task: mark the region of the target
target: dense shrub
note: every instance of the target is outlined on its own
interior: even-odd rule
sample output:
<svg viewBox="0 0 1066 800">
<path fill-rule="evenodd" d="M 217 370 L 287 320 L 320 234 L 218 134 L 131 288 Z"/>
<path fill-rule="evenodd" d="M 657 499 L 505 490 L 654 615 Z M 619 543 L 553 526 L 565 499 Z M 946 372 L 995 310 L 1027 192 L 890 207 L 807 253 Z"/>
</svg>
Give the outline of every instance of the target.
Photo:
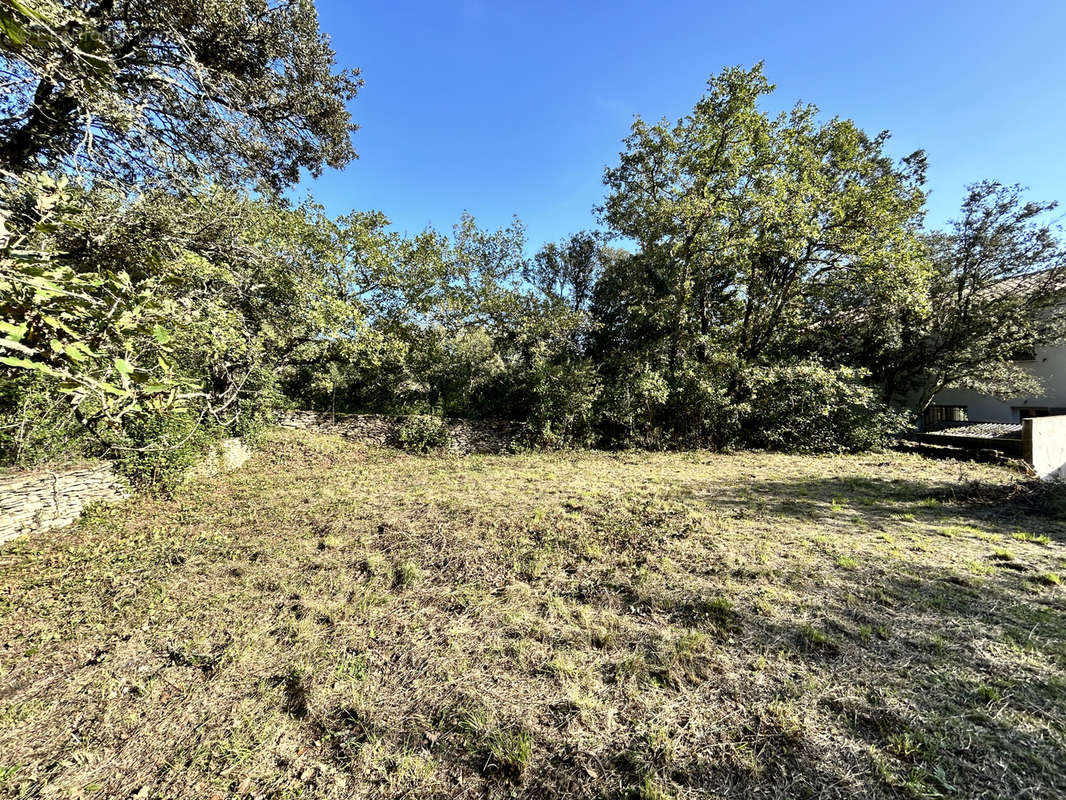
<svg viewBox="0 0 1066 800">
<path fill-rule="evenodd" d="M 662 428 L 669 396 L 669 385 L 662 374 L 644 363 L 613 371 L 605 381 L 596 409 L 596 423 L 599 444 L 610 447 L 655 447 L 662 444 Z"/>
<path fill-rule="evenodd" d="M 531 402 L 529 421 L 531 440 L 534 444 L 547 447 L 587 446 L 595 442 L 595 407 L 600 391 L 600 382 L 594 366 L 587 362 L 555 363 L 547 357 L 536 357 L 531 371 L 529 391 Z"/>
<path fill-rule="evenodd" d="M 46 463 L 54 464 L 92 454 L 99 445 L 78 421 L 68 399 L 53 390 L 50 379 L 31 374 L 8 380 L 0 380 L 0 464 L 27 469 Z"/>
<path fill-rule="evenodd" d="M 205 425 L 199 417 L 188 413 L 171 412 L 165 413 L 140 414 L 127 419 L 120 438 L 112 448 L 111 456 L 116 459 L 119 469 L 135 487 L 153 491 L 171 492 L 178 486 L 212 441 L 222 436 L 223 431 Z"/>
<path fill-rule="evenodd" d="M 813 362 L 789 366 L 748 368 L 743 375 L 743 391 L 748 395 L 740 437 L 745 445 L 767 449 L 800 452 L 858 451 L 883 447 L 890 435 L 906 428 L 907 420 L 904 415 L 887 407 L 864 381 L 865 372 L 850 368 L 829 368 Z"/>
<path fill-rule="evenodd" d="M 670 417 L 673 421 L 671 445 L 681 447 L 711 447 L 717 449 L 728 449 L 740 443 L 744 423 L 750 411 L 748 404 L 731 389 L 736 382 L 737 365 L 732 359 L 718 358 L 698 370 L 693 369 L 678 375 L 670 401 Z"/>
<path fill-rule="evenodd" d="M 398 439 L 401 446 L 411 452 L 426 452 L 444 447 L 448 444 L 450 436 L 448 427 L 444 420 L 439 417 L 428 415 L 412 415 L 404 420 L 398 431 Z"/>
</svg>

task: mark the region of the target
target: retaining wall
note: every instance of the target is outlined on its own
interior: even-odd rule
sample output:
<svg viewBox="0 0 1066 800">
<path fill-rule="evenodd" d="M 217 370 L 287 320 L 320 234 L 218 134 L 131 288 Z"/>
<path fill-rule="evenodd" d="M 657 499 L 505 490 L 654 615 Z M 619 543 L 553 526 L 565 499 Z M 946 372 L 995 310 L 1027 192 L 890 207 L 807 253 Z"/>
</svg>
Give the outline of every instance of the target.
<svg viewBox="0 0 1066 800">
<path fill-rule="evenodd" d="M 69 525 L 78 517 L 85 506 L 91 503 L 117 501 L 129 496 L 129 489 L 109 461 L 92 465 L 55 471 L 38 471 L 14 474 L 0 477 L 0 542 L 25 534 Z"/>
<path fill-rule="evenodd" d="M 112 461 L 102 461 L 91 465 L 51 471 L 39 470 L 0 476 L 0 543 L 21 535 L 67 526 L 75 521 L 87 505 L 96 502 L 113 502 L 127 498 L 131 493 L 127 483 L 118 474 Z M 223 440 L 212 446 L 188 472 L 190 478 L 208 476 L 239 468 L 251 454 L 241 440 L 234 438 Z"/>
<path fill-rule="evenodd" d="M 346 414 L 332 414 L 328 412 L 298 411 L 283 411 L 278 414 L 278 424 L 285 427 L 340 435 L 369 445 L 394 447 L 399 445 L 399 431 L 409 416 Z M 446 419 L 450 436 L 448 449 L 458 454 L 481 453 L 499 453 L 509 451 L 513 442 L 524 435 L 526 429 L 521 424 L 502 421 L 482 421 L 455 419 Z"/>
</svg>

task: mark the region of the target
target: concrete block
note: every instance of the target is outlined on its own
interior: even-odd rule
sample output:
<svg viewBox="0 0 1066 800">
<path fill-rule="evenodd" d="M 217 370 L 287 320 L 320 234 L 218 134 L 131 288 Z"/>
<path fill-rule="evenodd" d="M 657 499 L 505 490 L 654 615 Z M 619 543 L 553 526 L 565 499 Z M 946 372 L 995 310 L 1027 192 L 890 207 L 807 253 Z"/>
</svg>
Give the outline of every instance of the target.
<svg viewBox="0 0 1066 800">
<path fill-rule="evenodd" d="M 1066 416 L 1049 416 L 1023 420 L 1023 456 L 1041 479 L 1051 481 L 1066 481 Z"/>
</svg>

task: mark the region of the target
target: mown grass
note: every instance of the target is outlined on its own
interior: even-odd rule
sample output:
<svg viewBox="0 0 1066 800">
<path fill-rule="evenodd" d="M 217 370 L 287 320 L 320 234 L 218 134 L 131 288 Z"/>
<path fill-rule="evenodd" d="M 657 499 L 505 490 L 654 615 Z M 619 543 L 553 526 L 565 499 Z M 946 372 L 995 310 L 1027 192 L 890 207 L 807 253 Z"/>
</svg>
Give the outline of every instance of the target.
<svg viewBox="0 0 1066 800">
<path fill-rule="evenodd" d="M 824 457 L 741 454 L 572 453 L 485 457 L 415 456 L 290 431 L 276 432 L 241 472 L 189 485 L 174 499 L 145 499 L 94 513 L 68 529 L 7 544 L 0 551 L 0 797 L 350 798 L 355 797 L 966 797 L 1066 797 L 1066 586 L 1066 523 L 1028 495 L 1017 474 L 1000 467 L 928 461 L 902 454 Z"/>
</svg>

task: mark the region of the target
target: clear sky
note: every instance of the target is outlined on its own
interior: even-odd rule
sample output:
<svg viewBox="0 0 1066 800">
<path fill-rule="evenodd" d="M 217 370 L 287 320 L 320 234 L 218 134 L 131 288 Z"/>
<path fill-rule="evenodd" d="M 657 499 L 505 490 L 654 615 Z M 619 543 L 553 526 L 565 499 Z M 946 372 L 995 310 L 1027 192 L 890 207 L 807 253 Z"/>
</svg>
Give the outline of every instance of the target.
<svg viewBox="0 0 1066 800">
<path fill-rule="evenodd" d="M 985 177 L 1028 186 L 1033 199 L 1066 201 L 1066 0 L 979 0 L 940 2 L 709 2 L 589 2 L 450 0 L 351 3 L 340 0 L 317 0 L 322 28 L 330 34 L 341 65 L 361 67 L 366 85 L 350 109 L 361 128 L 353 138 L 361 159 L 304 186 L 333 213 L 382 209 L 399 229 L 413 233 L 429 225 L 446 230 L 468 209 L 483 226 L 505 225 L 515 213 L 527 224 L 531 246 L 596 224 L 592 208 L 603 198 L 602 168 L 615 161 L 633 116 L 674 119 L 689 111 L 704 90 L 707 77 L 727 66 L 765 61 L 766 76 L 779 87 L 765 108 L 777 112 L 800 100 L 817 104 L 825 115 L 851 118 L 869 132 L 892 131 L 891 152 L 900 156 L 922 147 L 929 154 L 929 226 L 942 225 L 959 208 L 965 185 Z"/>
</svg>

